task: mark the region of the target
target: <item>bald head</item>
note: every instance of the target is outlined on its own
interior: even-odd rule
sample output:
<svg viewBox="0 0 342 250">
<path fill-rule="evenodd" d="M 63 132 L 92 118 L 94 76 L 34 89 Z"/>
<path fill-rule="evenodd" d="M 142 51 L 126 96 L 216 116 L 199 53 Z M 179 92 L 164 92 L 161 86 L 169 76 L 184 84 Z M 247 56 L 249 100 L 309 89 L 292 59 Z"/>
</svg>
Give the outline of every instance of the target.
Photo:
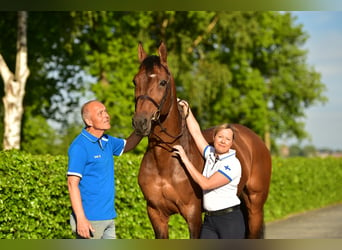
<svg viewBox="0 0 342 250">
<path fill-rule="evenodd" d="M 100 102 L 96 100 L 92 100 L 87 102 L 82 106 L 81 111 L 81 113 L 82 119 L 86 126 L 87 126 L 88 128 L 89 124 L 87 124 L 87 120 L 91 119 L 91 108 L 92 104 L 96 103 L 100 103 Z"/>
</svg>

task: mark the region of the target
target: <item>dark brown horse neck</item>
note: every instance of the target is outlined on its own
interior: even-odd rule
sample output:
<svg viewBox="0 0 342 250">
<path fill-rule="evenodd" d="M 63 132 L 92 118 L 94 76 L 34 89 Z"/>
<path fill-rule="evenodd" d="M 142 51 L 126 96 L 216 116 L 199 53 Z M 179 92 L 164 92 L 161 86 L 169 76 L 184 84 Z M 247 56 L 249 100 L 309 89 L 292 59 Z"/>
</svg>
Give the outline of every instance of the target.
<svg viewBox="0 0 342 250">
<path fill-rule="evenodd" d="M 168 101 L 170 102 L 169 107 L 167 111 L 161 109 L 161 114 L 158 120 L 154 121 L 154 125 L 151 132 L 149 136 L 149 146 L 151 147 L 157 146 L 157 145 L 162 147 L 169 151 L 172 151 L 172 146 L 183 136 L 185 127 L 185 117 L 178 108 L 177 98 L 175 93 L 175 89 L 173 80 L 172 78 L 169 84 L 171 84 L 170 89 L 171 93 L 170 94 L 171 96 Z M 167 102 L 164 108 L 168 106 Z"/>
</svg>

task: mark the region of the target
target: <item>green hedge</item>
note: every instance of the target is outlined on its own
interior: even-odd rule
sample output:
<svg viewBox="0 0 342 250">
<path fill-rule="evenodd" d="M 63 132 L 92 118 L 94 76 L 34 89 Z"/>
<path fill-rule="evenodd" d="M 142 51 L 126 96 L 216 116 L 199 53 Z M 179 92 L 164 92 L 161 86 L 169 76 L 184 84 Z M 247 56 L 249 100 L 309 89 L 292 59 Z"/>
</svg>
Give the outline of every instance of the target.
<svg viewBox="0 0 342 250">
<path fill-rule="evenodd" d="M 342 202 L 342 158 L 310 158 L 297 157 L 293 158 L 272 158 L 272 171 L 271 184 L 268 198 L 264 208 L 265 222 L 285 217 L 291 214 L 319 208 L 329 205 Z"/>
<path fill-rule="evenodd" d="M 41 156 L 37 156 L 23 153 L 18 151 L 1 151 L 0 157 L 0 239 L 39 239 L 68 238 L 72 237 L 68 226 L 68 210 L 70 202 L 68 196 L 66 181 L 66 157 L 45 155 Z"/>
<path fill-rule="evenodd" d="M 67 188 L 66 176 L 67 162 L 67 156 L 33 155 L 18 151 L 0 151 L 0 239 L 59 239 L 75 238 L 71 233 L 69 224 L 70 204 Z M 342 174 L 342 159 L 296 158 L 283 159 L 279 158 L 273 158 L 273 166 L 272 181 L 268 200 L 265 206 L 265 220 L 269 221 L 281 218 L 289 214 L 321 207 L 342 201 L 342 184 L 341 180 Z M 138 185 L 137 179 L 141 157 L 129 153 L 115 159 L 116 163 L 115 167 L 117 192 L 116 207 L 118 214 L 116 221 L 116 229 L 118 238 L 127 239 L 151 239 L 155 237 L 146 212 L 146 204 Z M 186 224 L 180 215 L 171 216 L 170 225 L 170 239 L 189 238 Z"/>
</svg>

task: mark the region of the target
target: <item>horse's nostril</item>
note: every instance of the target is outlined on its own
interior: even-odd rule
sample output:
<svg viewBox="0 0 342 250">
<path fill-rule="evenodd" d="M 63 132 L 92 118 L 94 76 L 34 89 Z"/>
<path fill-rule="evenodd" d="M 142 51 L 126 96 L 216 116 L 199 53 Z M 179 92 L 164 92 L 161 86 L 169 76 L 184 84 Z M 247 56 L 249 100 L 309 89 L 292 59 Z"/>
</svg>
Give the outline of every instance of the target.
<svg viewBox="0 0 342 250">
<path fill-rule="evenodd" d="M 150 133 L 150 129 L 151 127 L 149 123 L 150 121 L 149 119 L 143 116 L 137 116 L 132 119 L 132 125 L 136 132 L 136 133 L 146 136 L 144 135 L 148 135 Z"/>
</svg>

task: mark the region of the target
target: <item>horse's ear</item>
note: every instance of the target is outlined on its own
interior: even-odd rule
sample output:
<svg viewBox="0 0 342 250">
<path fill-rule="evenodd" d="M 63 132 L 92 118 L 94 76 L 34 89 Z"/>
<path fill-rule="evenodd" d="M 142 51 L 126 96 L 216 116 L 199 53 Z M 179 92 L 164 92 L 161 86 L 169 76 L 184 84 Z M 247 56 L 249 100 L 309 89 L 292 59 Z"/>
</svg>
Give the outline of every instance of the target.
<svg viewBox="0 0 342 250">
<path fill-rule="evenodd" d="M 138 48 L 138 52 L 139 62 L 142 63 L 142 62 L 147 56 L 147 55 L 143 48 L 142 44 L 143 43 L 139 41 Z"/>
<path fill-rule="evenodd" d="M 167 50 L 165 45 L 163 41 L 161 41 L 161 42 L 158 49 L 159 54 L 161 62 L 163 65 L 167 66 Z"/>
</svg>

